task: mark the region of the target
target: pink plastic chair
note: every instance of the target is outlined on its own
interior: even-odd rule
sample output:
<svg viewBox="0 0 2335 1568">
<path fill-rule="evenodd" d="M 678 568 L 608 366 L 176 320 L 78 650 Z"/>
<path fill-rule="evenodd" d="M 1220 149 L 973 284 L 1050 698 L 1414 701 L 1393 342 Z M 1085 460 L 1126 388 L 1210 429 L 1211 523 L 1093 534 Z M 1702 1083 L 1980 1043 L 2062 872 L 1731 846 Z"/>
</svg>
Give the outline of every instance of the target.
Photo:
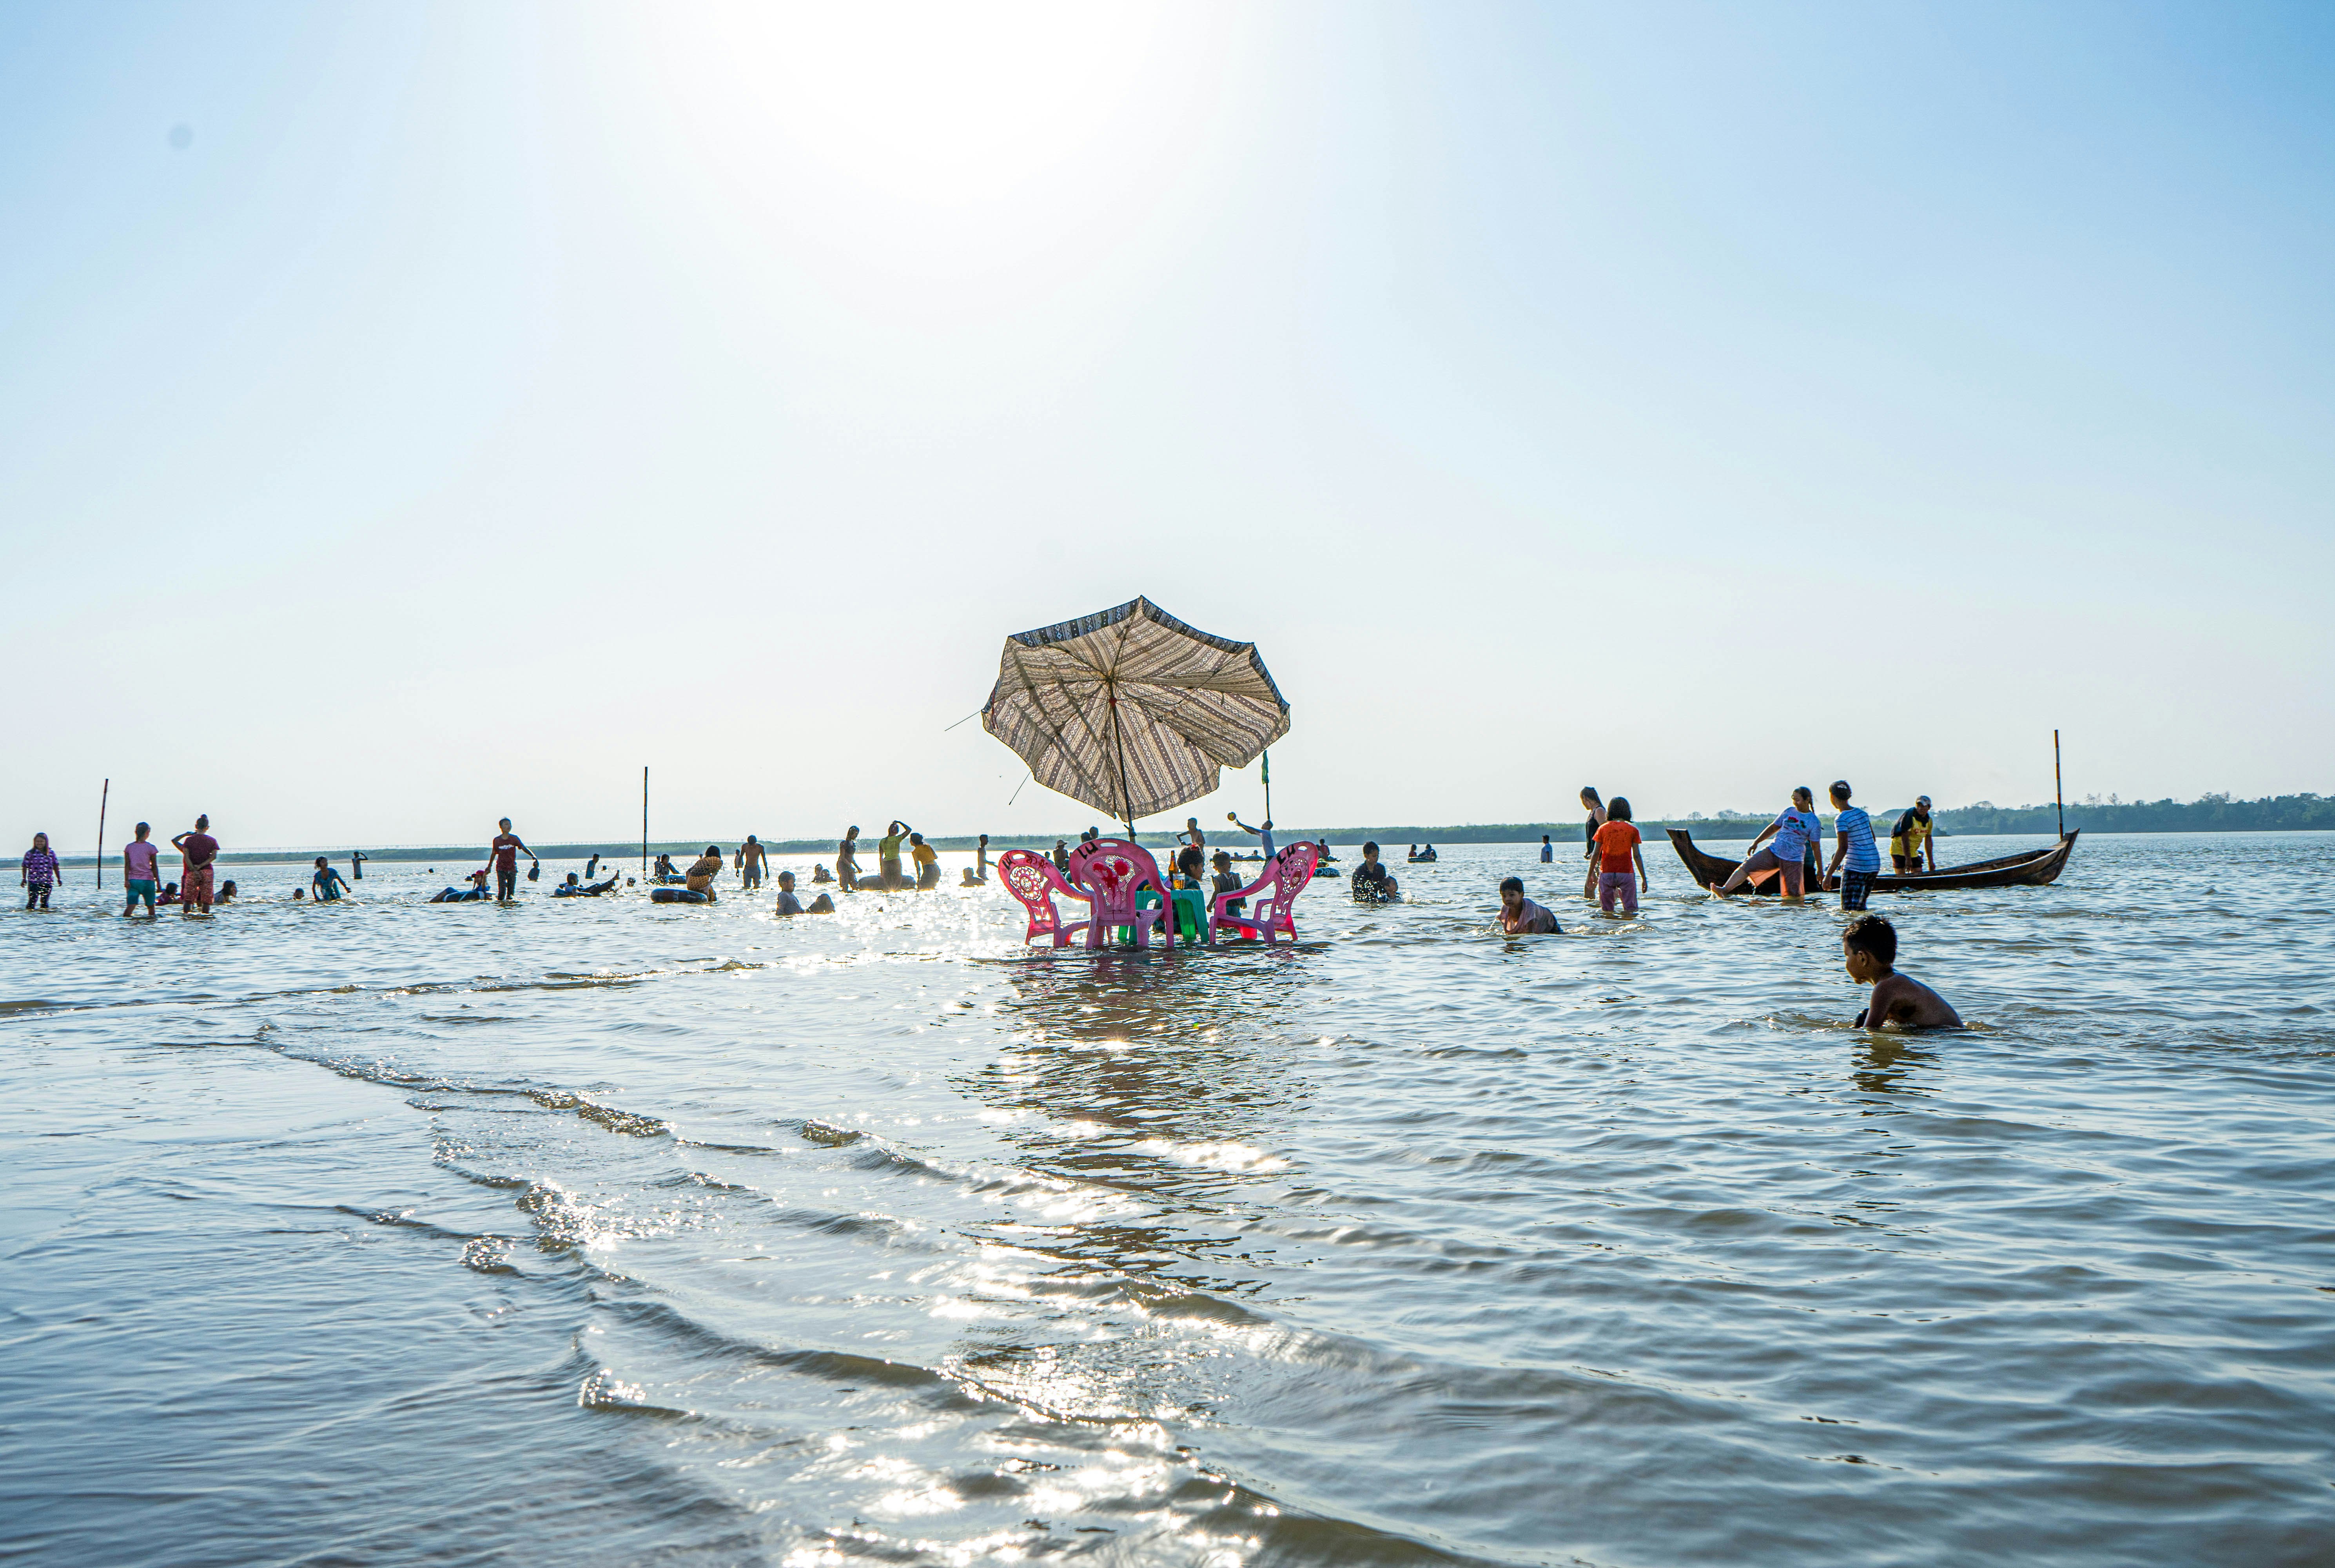
<svg viewBox="0 0 2335 1568">
<path fill-rule="evenodd" d="M 1294 901 L 1313 878 L 1317 851 L 1313 844 L 1299 842 L 1279 851 L 1260 879 L 1246 888 L 1216 896 L 1206 933 L 1208 944 L 1215 944 L 1219 925 L 1230 925 L 1259 937 L 1270 946 L 1276 933 L 1284 934 L 1293 942 L 1296 934 L 1292 910 Z M 1231 900 L 1253 899 L 1246 915 L 1226 914 L 1226 906 Z"/>
<path fill-rule="evenodd" d="M 1045 856 L 1019 848 L 1005 850 L 997 859 L 998 876 L 1007 891 L 1022 903 L 1030 918 L 1024 944 L 1042 934 L 1051 937 L 1053 947 L 1068 946 L 1071 934 L 1089 926 L 1087 920 L 1065 923 L 1053 900 L 1057 894 L 1086 904 L 1086 895 L 1065 881 L 1052 861 Z"/>
<path fill-rule="evenodd" d="M 1090 948 L 1102 947 L 1107 931 L 1121 926 L 1131 928 L 1137 947 L 1147 946 L 1149 929 L 1158 928 L 1165 944 L 1172 947 L 1175 938 L 1169 887 L 1152 855 L 1132 840 L 1104 838 L 1091 841 L 1071 852 L 1070 879 L 1090 900 L 1090 915 L 1086 935 Z M 1160 903 L 1148 908 L 1137 908 L 1137 895 L 1147 887 L 1158 893 Z"/>
</svg>

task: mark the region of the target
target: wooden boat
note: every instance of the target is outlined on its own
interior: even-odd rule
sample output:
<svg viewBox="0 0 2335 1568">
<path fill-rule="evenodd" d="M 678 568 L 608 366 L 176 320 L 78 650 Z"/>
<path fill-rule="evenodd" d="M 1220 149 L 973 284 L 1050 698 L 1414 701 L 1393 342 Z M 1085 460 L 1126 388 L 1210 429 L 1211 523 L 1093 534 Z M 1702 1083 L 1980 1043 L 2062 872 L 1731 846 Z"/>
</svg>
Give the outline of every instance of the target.
<svg viewBox="0 0 2335 1568">
<path fill-rule="evenodd" d="M 2066 866 L 2081 829 L 2066 834 L 2055 846 L 1919 875 L 1880 874 L 1875 877 L 1873 886 L 1875 892 L 1903 892 L 1967 889 L 2048 885 L 2056 880 Z M 1669 828 L 1669 837 L 1700 887 L 1724 883 L 1740 862 L 1705 852 L 1695 846 L 1687 829 Z M 1755 876 L 1746 887 L 1756 894 L 1778 874 L 1770 872 Z"/>
</svg>

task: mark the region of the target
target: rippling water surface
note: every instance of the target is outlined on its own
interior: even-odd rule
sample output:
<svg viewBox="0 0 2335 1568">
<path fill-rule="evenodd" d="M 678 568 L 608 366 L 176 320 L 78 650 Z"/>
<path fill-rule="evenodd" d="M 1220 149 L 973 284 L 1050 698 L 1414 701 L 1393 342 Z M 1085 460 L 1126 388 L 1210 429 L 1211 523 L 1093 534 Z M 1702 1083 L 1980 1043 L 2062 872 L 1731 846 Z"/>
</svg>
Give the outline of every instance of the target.
<svg viewBox="0 0 2335 1568">
<path fill-rule="evenodd" d="M 302 867 L 232 867 L 257 899 L 206 923 L 124 924 L 81 879 L 51 915 L 0 914 L 0 1555 L 39 1563 L 2306 1563 L 2335 1560 L 2335 1147 L 2330 1112 L 2335 835 L 2086 837 L 2059 886 L 1875 899 L 1903 931 L 1902 965 L 1957 1003 L 1969 1031 L 1886 1039 L 1848 1028 L 1863 995 L 1840 970 L 1837 909 L 1702 898 L 1665 848 L 1640 919 L 1596 920 L 1528 847 L 1463 847 L 1404 876 L 1408 903 L 1366 910 L 1325 881 L 1302 902 L 1297 948 L 1140 954 L 1025 952 L 1002 891 L 857 896 L 838 918 L 777 922 L 759 895 L 702 908 L 527 897 L 514 908 L 421 905 L 445 876 L 379 862 L 344 906 L 286 903 Z M 1506 940 L 1488 922 L 1496 878 L 1514 870 L 1561 914 L 1563 936 Z M 1950 859 L 2003 854 L 2022 841 L 1954 839 Z"/>
</svg>

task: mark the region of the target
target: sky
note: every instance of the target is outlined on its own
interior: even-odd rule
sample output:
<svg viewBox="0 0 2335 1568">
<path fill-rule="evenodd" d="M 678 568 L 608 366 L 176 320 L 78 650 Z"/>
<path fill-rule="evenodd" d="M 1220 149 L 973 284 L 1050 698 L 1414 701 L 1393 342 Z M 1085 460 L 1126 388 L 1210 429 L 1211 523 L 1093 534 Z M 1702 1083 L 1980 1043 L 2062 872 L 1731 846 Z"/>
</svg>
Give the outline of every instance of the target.
<svg viewBox="0 0 2335 1568">
<path fill-rule="evenodd" d="M 1196 626 L 1256 643 L 1293 709 L 1272 760 L 1275 816 L 1290 825 L 1569 820 L 1585 782 L 1656 816 L 1780 806 L 1792 785 L 1851 778 L 1864 803 L 2049 800 L 2056 726 L 2071 799 L 2335 789 L 2335 10 L 2322 5 L 0 5 L 0 642 L 13 706 L 0 832 L 88 847 L 106 778 L 113 824 L 210 817 L 228 847 L 462 842 L 506 815 L 547 843 L 635 833 L 646 764 L 656 837 L 824 837 L 897 817 L 940 834 L 1053 832 L 1098 815 L 1042 788 L 976 721 L 1005 636 L 1145 595 Z M 1262 809 L 1253 767 L 1187 814 Z"/>
</svg>

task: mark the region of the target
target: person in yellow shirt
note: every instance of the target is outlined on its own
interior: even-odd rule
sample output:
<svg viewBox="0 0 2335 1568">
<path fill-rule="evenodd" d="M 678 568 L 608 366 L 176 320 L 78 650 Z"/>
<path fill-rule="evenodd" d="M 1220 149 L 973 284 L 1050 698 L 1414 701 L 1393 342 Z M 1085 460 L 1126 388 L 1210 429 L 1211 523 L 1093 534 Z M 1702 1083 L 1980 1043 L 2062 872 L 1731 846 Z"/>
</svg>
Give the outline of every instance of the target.
<svg viewBox="0 0 2335 1568">
<path fill-rule="evenodd" d="M 1918 797 L 1915 804 L 1899 818 L 1892 829 L 1889 846 L 1893 869 L 1898 875 L 1919 875 L 1923 870 L 1926 852 L 1928 871 L 1935 872 L 1931 799 L 1925 795 Z"/>
<path fill-rule="evenodd" d="M 912 832 L 909 837 L 912 848 L 911 855 L 916 869 L 916 887 L 920 891 L 936 888 L 939 883 L 939 870 L 936 853 L 924 839 L 920 833 Z"/>
<path fill-rule="evenodd" d="M 887 891 L 898 889 L 907 885 L 902 875 L 902 843 L 913 836 L 906 825 L 896 819 L 890 823 L 888 831 L 880 838 L 878 847 L 879 870 L 882 886 Z"/>
</svg>

